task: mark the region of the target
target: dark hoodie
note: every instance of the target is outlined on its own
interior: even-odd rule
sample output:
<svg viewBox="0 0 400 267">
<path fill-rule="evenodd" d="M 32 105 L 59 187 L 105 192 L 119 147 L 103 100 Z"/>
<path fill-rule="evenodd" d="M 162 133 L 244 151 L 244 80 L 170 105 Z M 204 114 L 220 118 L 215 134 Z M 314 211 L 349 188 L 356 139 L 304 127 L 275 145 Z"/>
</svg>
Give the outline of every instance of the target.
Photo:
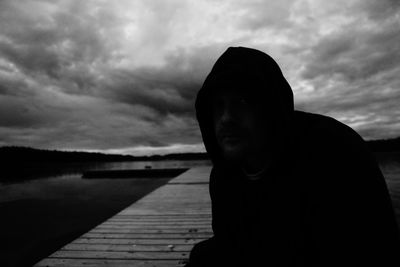
<svg viewBox="0 0 400 267">
<path fill-rule="evenodd" d="M 294 110 L 292 91 L 276 62 L 262 51 L 242 47 L 230 47 L 217 61 L 197 95 L 196 104 L 196 113 L 206 149 L 213 163 L 210 179 L 210 194 L 212 202 L 212 216 L 213 238 L 195 247 L 191 254 L 191 265 L 204 260 L 210 266 L 386 266 L 394 263 L 400 251 L 398 231 L 390 199 L 384 179 L 375 160 L 368 151 L 362 138 L 349 127 L 329 117 Z M 220 80 L 232 83 L 231 89 L 243 92 L 265 106 L 265 114 L 272 112 L 278 122 L 273 163 L 263 174 L 261 179 L 254 181 L 247 179 L 239 167 L 224 160 L 217 143 L 213 128 L 209 103 L 213 92 L 220 89 Z M 197 266 L 205 266 L 204 262 Z"/>
</svg>

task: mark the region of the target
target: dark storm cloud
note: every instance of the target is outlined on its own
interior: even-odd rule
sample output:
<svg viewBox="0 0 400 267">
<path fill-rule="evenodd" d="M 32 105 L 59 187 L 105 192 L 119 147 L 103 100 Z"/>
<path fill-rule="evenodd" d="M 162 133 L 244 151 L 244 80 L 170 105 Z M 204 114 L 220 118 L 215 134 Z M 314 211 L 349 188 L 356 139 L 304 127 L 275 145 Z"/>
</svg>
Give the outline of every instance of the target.
<svg viewBox="0 0 400 267">
<path fill-rule="evenodd" d="M 363 10 L 365 10 L 370 18 L 377 21 L 381 21 L 386 19 L 389 18 L 393 18 L 398 20 L 398 15 L 397 15 L 400 9 L 400 2 L 397 0 L 383 0 L 377 1 L 371 0 L 367 0 L 365 1 L 360 1 L 360 5 L 361 5 Z"/>
<path fill-rule="evenodd" d="M 356 7 L 362 11 L 357 13 L 353 10 L 346 11 L 349 17 L 354 12 L 354 16 L 359 18 L 355 20 L 350 25 L 346 25 L 346 29 L 342 29 L 322 38 L 314 45 L 309 50 L 304 58 L 306 61 L 306 67 L 303 73 L 303 77 L 307 79 L 313 79 L 321 76 L 334 77 L 336 74 L 350 82 L 367 78 L 380 73 L 399 67 L 398 64 L 400 57 L 400 23 L 400 2 L 395 0 L 385 0 L 381 1 L 362 1 Z"/>
<path fill-rule="evenodd" d="M 353 126 L 366 137 L 395 136 L 399 128 L 396 104 L 399 97 L 399 35 L 399 1 L 344 1 L 332 2 L 312 0 L 258 1 L 122 1 L 23 1 L 0 1 L 0 145 L 27 145 L 48 148 L 97 149 L 110 152 L 124 151 L 128 152 L 149 151 L 156 147 L 159 151 L 200 149 L 201 137 L 194 115 L 194 103 L 197 92 L 216 59 L 229 46 L 249 46 L 263 50 L 276 58 L 295 91 L 297 107 L 333 116 Z"/>
<path fill-rule="evenodd" d="M 158 146 L 194 140 L 199 137 L 193 115 L 194 97 L 205 69 L 202 62 L 205 62 L 204 55 L 193 53 L 189 55 L 179 50 L 174 50 L 167 56 L 164 64 L 156 67 L 138 67 L 132 66 L 118 67 L 119 55 L 113 51 L 119 47 L 107 47 L 108 36 L 102 36 L 100 32 L 105 28 L 91 26 L 92 21 L 79 22 L 79 14 L 74 14 L 67 9 L 52 16 L 53 25 L 45 30 L 37 28 L 36 22 L 30 20 L 30 26 L 19 31 L 13 30 L 6 31 L 7 42 L 2 42 L 1 51 L 2 59 L 12 66 L 5 70 L 2 80 L 1 93 L 6 97 L 16 97 L 8 101 L 13 105 L 4 105 L 4 115 L 0 117 L 0 126 L 9 127 L 1 132 L 6 136 L 1 144 L 24 144 L 31 142 L 40 147 L 96 148 L 104 149 L 136 145 L 149 146 Z M 32 108 L 29 104 L 33 104 L 39 111 Z M 204 52 L 207 48 L 195 50 Z M 17 129 L 25 129 L 22 134 Z"/>
<path fill-rule="evenodd" d="M 29 103 L 23 103 L 16 101 L 12 99 L 5 99 L 5 101 L 0 101 L 0 127 L 10 127 L 25 128 L 34 127 L 38 125 L 45 124 L 49 123 L 48 116 L 40 116 L 40 112 L 35 111 L 30 108 L 24 107 Z"/>
<path fill-rule="evenodd" d="M 175 87 L 172 81 L 161 80 L 156 77 L 157 72 L 149 71 L 145 73 L 141 73 L 137 71 L 132 72 L 118 71 L 109 77 L 108 83 L 109 84 L 104 93 L 105 95 L 113 98 L 117 101 L 134 105 L 137 104 L 148 106 L 159 112 L 159 116 L 164 116 L 169 113 L 173 113 L 177 114 L 190 112 L 192 109 L 192 101 L 189 99 L 184 99 L 178 90 L 182 88 Z M 189 85 L 187 89 L 190 90 L 195 90 L 195 87 Z"/>
<path fill-rule="evenodd" d="M 33 94 L 28 90 L 29 84 L 25 81 L 23 76 L 18 75 L 12 76 L 0 75 L 0 95 L 21 96 L 28 96 Z"/>
<path fill-rule="evenodd" d="M 289 20 L 291 10 L 291 6 L 296 2 L 292 0 L 282 0 L 280 1 L 273 1 L 269 2 L 259 1 L 244 1 L 235 3 L 232 8 L 239 10 L 244 13 L 241 18 L 238 22 L 238 27 L 246 29 L 250 29 L 254 31 L 265 29 L 282 30 L 292 26 Z"/>
<path fill-rule="evenodd" d="M 108 36 L 102 36 L 101 32 L 105 28 L 98 25 L 102 18 L 82 20 L 88 9 L 85 5 L 77 7 L 77 2 L 73 2 L 64 10 L 59 10 L 51 16 L 51 23 L 44 28 L 40 19 L 25 17 L 18 13 L 15 6 L 11 5 L 9 15 L 2 18 L 8 22 L 5 31 L 6 41 L 0 43 L 0 54 L 5 59 L 13 64 L 26 75 L 25 79 L 32 78 L 40 78 L 57 85 L 62 92 L 80 95 L 92 95 L 114 99 L 115 101 L 134 105 L 138 104 L 149 106 L 164 116 L 170 113 L 188 115 L 192 115 L 195 95 L 210 65 L 205 54 L 213 54 L 214 47 L 196 48 L 190 53 L 177 49 L 171 52 L 165 56 L 165 64 L 157 67 L 112 67 L 113 61 L 120 58 L 112 53 L 115 48 L 109 45 Z M 11 92 L 12 85 L 2 84 L 2 93 Z M 107 20 L 117 20 L 111 14 L 107 14 Z M 23 29 L 17 26 L 23 24 Z M 101 65 L 98 69 L 96 64 Z"/>
<path fill-rule="evenodd" d="M 135 51 L 131 60 L 127 48 L 121 48 L 120 39 L 124 32 L 123 18 L 119 18 L 118 14 L 100 5 L 93 6 L 88 2 L 75 1 L 43 2 L 20 2 L 6 1 L 1 3 L 0 20 L 2 27 L 0 34 L 0 82 L 1 106 L 0 124 L 2 136 L 2 145 L 29 145 L 52 148 L 56 147 L 104 149 L 139 145 L 146 146 L 159 146 L 177 143 L 199 141 L 199 134 L 187 136 L 187 133 L 196 133 L 197 128 L 193 114 L 194 97 L 204 73 L 203 59 L 204 55 L 190 54 L 174 49 L 165 57 L 165 63 L 154 66 L 135 66 Z M 120 62 L 127 59 L 132 61 L 125 65 Z"/>
<path fill-rule="evenodd" d="M 217 46 L 213 47 L 202 47 L 194 49 L 190 52 L 181 50 L 177 50 L 166 55 L 165 63 L 160 67 L 144 67 L 128 70 L 115 69 L 105 82 L 107 85 L 104 89 L 105 96 L 114 98 L 117 101 L 130 104 L 141 104 L 152 108 L 158 112 L 161 117 L 172 113 L 179 116 L 185 116 L 194 117 L 194 103 L 197 92 L 201 86 L 204 79 L 211 67 L 212 63 L 209 59 L 216 55 L 222 49 Z"/>
<path fill-rule="evenodd" d="M 65 10 L 59 10 L 50 17 L 37 17 L 30 14 L 30 10 L 24 10 L 16 4 L 9 4 L 7 9 L 1 12 L 2 32 L 4 37 L 0 43 L 0 55 L 17 66 L 22 71 L 28 73 L 43 73 L 56 78 L 61 76 L 60 74 L 83 61 L 90 63 L 95 60 L 99 60 L 104 53 L 104 46 L 95 24 L 91 21 L 86 21 L 79 18 L 83 15 L 78 12 L 84 12 L 85 8 L 79 9 L 72 4 L 67 6 Z"/>
<path fill-rule="evenodd" d="M 355 20 L 344 29 L 325 36 L 307 50 L 301 51 L 304 62 L 301 76 L 314 89 L 308 94 L 310 99 L 301 101 L 298 106 L 303 109 L 331 115 L 352 126 L 367 139 L 379 138 L 399 135 L 399 129 L 398 102 L 400 98 L 400 83 L 397 77 L 400 72 L 400 38 L 399 1 L 381 1 L 378 6 L 377 1 L 366 1 L 357 6 L 360 12 L 356 13 L 352 10 L 347 12 L 354 12 Z"/>
<path fill-rule="evenodd" d="M 308 57 L 309 63 L 303 74 L 304 79 L 313 79 L 322 76 L 334 77 L 336 75 L 350 82 L 365 79 L 378 74 L 398 67 L 398 63 L 400 58 L 400 47 L 395 44 L 400 43 L 400 32 L 399 23 L 393 23 L 375 33 L 368 30 L 361 31 L 355 30 L 351 30 L 334 35 L 323 39 L 312 48 Z"/>
</svg>

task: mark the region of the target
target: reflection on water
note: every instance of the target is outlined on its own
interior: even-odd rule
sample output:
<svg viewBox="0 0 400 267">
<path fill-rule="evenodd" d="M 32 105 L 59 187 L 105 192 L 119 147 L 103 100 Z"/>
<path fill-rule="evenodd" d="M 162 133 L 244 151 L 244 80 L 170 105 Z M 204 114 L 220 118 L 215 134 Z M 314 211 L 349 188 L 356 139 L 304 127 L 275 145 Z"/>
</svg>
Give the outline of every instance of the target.
<svg viewBox="0 0 400 267">
<path fill-rule="evenodd" d="M 34 163 L 24 162 L 18 163 L 2 171 L 0 178 L 0 185 L 10 183 L 18 183 L 27 180 L 46 178 L 53 178 L 60 175 L 81 173 L 90 170 L 128 169 L 159 168 L 178 168 L 176 167 L 188 168 L 200 165 L 209 165 L 209 160 L 189 160 L 185 161 L 171 160 L 166 160 L 164 161 L 137 161 L 115 162 L 78 162 L 66 163 L 48 162 Z"/>
<path fill-rule="evenodd" d="M 39 179 L 27 180 L 21 182 L 9 184 L 0 184 L 0 204 L 6 202 L 24 199 L 56 199 L 78 198 L 87 197 L 86 193 L 91 190 L 95 190 L 108 182 L 111 186 L 110 191 L 111 191 L 120 184 L 128 183 L 117 179 L 106 179 L 103 181 L 96 179 L 81 179 L 81 172 L 88 170 L 123 169 L 142 169 L 148 167 L 155 169 L 166 168 L 189 168 L 199 166 L 209 165 L 211 163 L 207 160 L 185 161 L 171 161 L 141 161 L 96 163 L 84 164 L 80 164 L 78 169 L 76 165 L 66 164 L 64 174 L 56 175 Z"/>
<path fill-rule="evenodd" d="M 194 160 L 186 161 L 170 160 L 168 161 L 144 161 L 118 162 L 104 163 L 95 167 L 97 169 L 142 169 L 148 167 L 155 169 L 170 168 L 189 168 L 197 166 L 210 165 L 210 161 L 206 160 Z"/>
</svg>

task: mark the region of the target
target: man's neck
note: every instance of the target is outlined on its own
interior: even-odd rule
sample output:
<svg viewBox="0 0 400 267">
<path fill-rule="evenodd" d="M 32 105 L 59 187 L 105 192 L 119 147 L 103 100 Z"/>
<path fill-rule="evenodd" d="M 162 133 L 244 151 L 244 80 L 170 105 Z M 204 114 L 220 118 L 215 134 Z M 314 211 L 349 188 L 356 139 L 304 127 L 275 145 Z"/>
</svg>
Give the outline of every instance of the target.
<svg viewBox="0 0 400 267">
<path fill-rule="evenodd" d="M 243 167 L 246 172 L 246 173 L 253 174 L 260 172 L 266 168 L 270 165 L 271 159 L 266 157 L 265 158 L 265 154 L 264 157 L 260 156 L 247 157 L 242 167 Z"/>
</svg>

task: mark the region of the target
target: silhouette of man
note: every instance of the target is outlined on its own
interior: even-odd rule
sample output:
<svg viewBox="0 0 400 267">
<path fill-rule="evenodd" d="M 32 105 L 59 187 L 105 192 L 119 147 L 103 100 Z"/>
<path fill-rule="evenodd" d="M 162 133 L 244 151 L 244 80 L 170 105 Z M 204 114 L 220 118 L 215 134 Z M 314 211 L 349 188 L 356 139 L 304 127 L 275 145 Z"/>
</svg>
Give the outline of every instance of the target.
<svg viewBox="0 0 400 267">
<path fill-rule="evenodd" d="M 241 47 L 229 47 L 216 62 L 198 93 L 196 101 L 196 113 L 205 146 L 213 164 L 210 176 L 210 194 L 212 202 L 212 225 L 214 236 L 194 246 L 187 266 L 388 266 L 396 261 L 399 251 L 399 234 L 390 199 L 383 176 L 361 137 L 349 127 L 329 117 L 294 110 L 292 91 L 276 62 L 268 55 L 258 50 Z"/>
</svg>

